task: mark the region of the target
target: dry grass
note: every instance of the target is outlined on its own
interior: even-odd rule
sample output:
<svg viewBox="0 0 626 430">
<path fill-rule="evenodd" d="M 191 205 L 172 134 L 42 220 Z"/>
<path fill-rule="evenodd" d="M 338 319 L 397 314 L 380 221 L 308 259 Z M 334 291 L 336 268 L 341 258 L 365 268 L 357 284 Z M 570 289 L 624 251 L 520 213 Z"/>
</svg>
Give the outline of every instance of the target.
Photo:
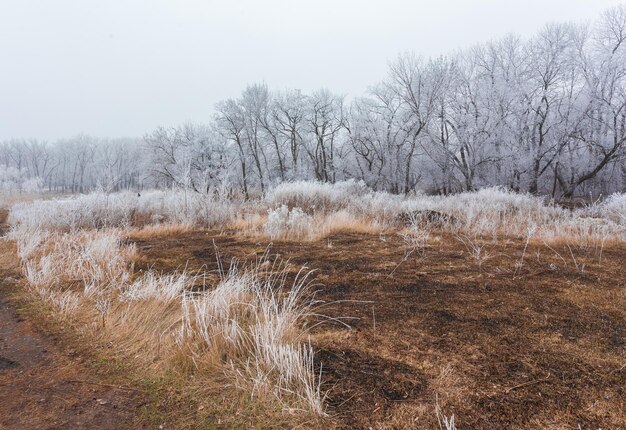
<svg viewBox="0 0 626 430">
<path fill-rule="evenodd" d="M 157 236 L 160 237 L 177 235 L 192 230 L 191 226 L 184 224 L 149 224 L 142 227 L 134 228 L 125 233 L 127 235 L 139 239 L 143 239 Z"/>
<path fill-rule="evenodd" d="M 296 209 L 289 210 L 284 206 L 285 212 L 280 216 L 274 216 L 277 211 L 270 211 L 270 216 L 257 214 L 249 214 L 229 226 L 244 236 L 261 239 L 305 241 L 316 241 L 341 232 L 350 232 L 366 234 L 379 234 L 394 230 L 391 226 L 381 223 L 378 219 L 362 215 L 357 215 L 347 210 L 341 210 L 334 212 L 318 212 L 310 215 Z"/>
<path fill-rule="evenodd" d="M 53 309 L 58 318 L 70 321 L 89 337 L 113 346 L 117 354 L 132 359 L 144 370 L 155 367 L 191 374 L 197 380 L 220 374 L 261 403 L 279 402 L 285 411 L 298 411 L 301 415 L 324 416 L 324 408 L 311 348 L 302 329 L 302 325 L 314 304 L 307 273 L 302 272 L 288 285 L 292 267 L 265 257 L 252 266 L 242 268 L 235 265 L 215 284 L 206 281 L 214 278 L 203 273 L 191 274 L 183 271 L 164 274 L 150 270 L 134 274 L 133 263 L 137 253 L 133 244 L 121 244 L 118 232 L 108 230 L 72 233 L 42 232 L 35 240 L 32 235 L 17 239 L 17 243 L 29 288 Z M 138 237 L 151 237 L 144 229 L 133 233 Z M 150 229 L 169 235 L 172 229 Z"/>
<path fill-rule="evenodd" d="M 457 428 L 540 428 L 557 423 L 573 426 L 619 428 L 625 423 L 619 414 L 623 359 L 623 274 L 620 269 L 624 254 L 623 244 L 605 246 L 602 261 L 591 252 L 572 247 L 572 253 L 585 272 L 578 271 L 570 255 L 564 261 L 541 241 L 511 238 L 469 237 L 490 256 L 480 267 L 471 250 L 446 230 L 432 229 L 424 255 L 412 254 L 389 276 L 406 254 L 403 238 L 392 233 L 384 237 L 343 232 L 330 237 L 333 247 L 327 247 L 327 241 L 273 241 L 272 252 L 290 256 L 297 265 L 307 262 L 320 269 L 317 278 L 323 284 L 318 297 L 334 304 L 324 309 L 329 316 L 350 316 L 351 331 L 340 325 L 327 325 L 313 331 L 311 342 L 322 365 L 322 388 L 328 390 L 328 413 L 339 428 L 437 428 L 436 398 L 442 413 L 449 418 L 454 414 Z M 197 231 L 170 238 L 154 238 L 136 243 L 143 257 L 141 268 L 150 262 L 164 271 L 188 261 L 190 269 L 202 266 L 214 256 L 214 242 L 225 256 L 241 258 L 264 251 L 268 241 L 213 232 Z M 603 396 L 603 412 L 612 404 L 612 411 L 603 416 L 583 410 Z M 549 245 L 565 257 L 569 248 Z M 522 267 L 517 265 L 525 253 Z M 540 382 L 550 373 L 548 381 Z"/>
<path fill-rule="evenodd" d="M 597 368 L 615 364 L 615 357 L 598 352 L 598 342 L 608 342 L 593 330 L 578 339 L 578 349 L 546 334 L 536 339 L 523 330 L 554 330 L 554 321 L 542 320 L 550 312 L 582 331 L 567 315 L 585 309 L 580 319 L 602 326 L 604 320 L 579 300 L 583 296 L 610 314 L 611 325 L 624 310 L 604 303 L 614 289 L 605 285 L 593 293 L 578 284 L 612 275 L 623 249 L 624 227 L 613 202 L 610 211 L 567 212 L 529 196 L 518 196 L 495 191 L 460 196 L 459 200 L 419 197 L 406 201 L 360 190 L 362 201 L 322 187 L 308 195 L 273 194 L 257 204 L 239 204 L 240 212 L 222 205 L 215 216 L 207 203 L 195 202 L 196 214 L 178 217 L 170 206 L 167 220 L 122 213 L 107 218 L 121 229 L 100 225 L 86 215 L 74 230 L 64 223 L 48 225 L 35 218 L 20 224 L 20 217 L 32 217 L 27 206 L 21 206 L 12 234 L 30 288 L 57 316 L 120 359 L 129 360 L 142 374 L 170 376 L 193 392 L 215 395 L 208 386 L 214 383 L 235 394 L 227 398 L 252 400 L 257 413 L 267 414 L 264 424 L 300 417 L 312 426 L 324 422 L 402 428 L 412 425 L 451 428 L 468 422 L 472 425 L 503 422 L 494 413 L 493 396 L 525 401 L 506 390 L 544 377 L 546 365 L 562 369 L 561 353 Z M 297 257 L 299 266 L 311 261 L 322 269 L 317 278 L 329 287 L 325 300 L 351 304 L 332 306 L 331 317 L 354 316 L 355 332 L 307 330 L 305 326 L 317 314 L 307 275 L 262 256 L 252 265 L 236 264 L 227 270 L 214 261 L 215 245 L 237 248 L 229 257 L 246 259 L 266 253 L 269 240 L 275 253 Z M 496 342 L 533 345 L 531 355 L 524 353 L 523 372 L 511 371 L 511 381 L 498 380 L 498 387 L 485 385 L 489 372 L 501 372 L 505 365 L 490 358 L 507 361 L 513 347 L 499 351 Z M 619 417 L 602 418 L 614 401 L 589 404 L 590 423 L 620 423 Z M 344 409 L 357 411 L 354 420 L 339 418 L 323 421 L 329 404 L 333 415 Z M 546 310 L 543 304 L 553 297 L 537 289 L 557 290 L 561 310 Z M 528 423 L 553 427 L 548 411 L 540 409 Z M 554 363 L 534 364 L 540 349 L 552 351 Z M 555 422 L 579 419 L 575 411 L 561 408 Z M 595 387 L 588 395 L 570 398 L 582 404 L 608 387 Z M 191 215 L 210 222 L 217 230 L 199 230 Z M 347 364 L 328 363 L 328 350 L 341 362 L 341 351 L 356 352 L 343 358 Z M 352 374 L 356 369 L 376 367 L 374 377 Z M 517 403 L 507 404 L 501 416 L 520 410 Z M 501 331 L 492 331 L 491 320 L 503 325 Z M 320 375 L 320 359 L 330 368 Z M 153 214 L 154 206 L 146 204 L 145 214 Z M 165 197 L 178 203 L 180 196 L 173 194 Z M 324 402 L 324 390 L 330 390 L 329 403 Z M 338 396 L 333 383 L 345 388 Z M 480 396 L 481 406 L 477 407 L 473 396 Z M 555 396 L 551 385 L 545 396 Z M 623 303 L 623 294 L 613 298 Z M 498 312 L 505 305 L 506 316 Z"/>
<path fill-rule="evenodd" d="M 189 354 L 196 366 L 210 368 L 229 366 L 229 373 L 240 387 L 245 387 L 254 397 L 273 398 L 289 409 L 324 415 L 324 407 L 313 361 L 313 352 L 300 327 L 302 322 L 310 313 L 314 302 L 309 288 L 308 273 L 299 272 L 287 289 L 287 277 L 290 272 L 289 267 L 279 263 L 267 264 L 269 260 L 263 259 L 254 268 L 241 270 L 233 266 L 215 290 L 187 293 L 183 297 L 183 320 L 178 341 Z"/>
</svg>

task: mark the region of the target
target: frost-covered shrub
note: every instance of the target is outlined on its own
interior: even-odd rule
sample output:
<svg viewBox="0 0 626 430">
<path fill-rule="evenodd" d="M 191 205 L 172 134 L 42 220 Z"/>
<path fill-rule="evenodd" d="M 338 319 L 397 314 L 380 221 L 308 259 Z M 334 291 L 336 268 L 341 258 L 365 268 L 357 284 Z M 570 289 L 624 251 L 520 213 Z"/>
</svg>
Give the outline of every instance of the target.
<svg viewBox="0 0 626 430">
<path fill-rule="evenodd" d="M 393 224 L 406 197 L 382 192 L 376 192 L 367 187 L 363 181 L 348 180 L 332 184 L 327 183 L 300 181 L 289 183 L 284 183 L 269 191 L 265 197 L 264 202 L 271 208 L 285 206 L 291 209 L 297 209 L 315 217 L 315 229 L 330 232 L 351 226 L 377 225 L 382 228 Z M 323 231 L 317 231 L 308 233 L 308 238 L 318 237 Z M 331 225 L 334 220 L 341 220 L 343 225 L 336 228 Z"/>
<path fill-rule="evenodd" d="M 425 195 L 403 196 L 369 190 L 364 183 L 351 180 L 333 184 L 302 181 L 282 184 L 267 193 L 264 201 L 271 207 L 278 207 L 284 204 L 288 208 L 300 208 L 311 214 L 330 214 L 342 211 L 349 212 L 354 219 L 376 224 L 382 227 L 397 224 L 398 217 L 408 214 L 440 214 L 438 220 L 455 221 L 448 223 L 448 227 L 460 228 L 480 233 L 503 229 L 513 234 L 526 231 L 530 225 L 550 222 L 568 216 L 563 209 L 547 204 L 544 198 L 518 193 L 499 187 L 447 196 L 429 196 Z M 280 217 L 279 209 L 275 209 L 276 225 Z"/>
<path fill-rule="evenodd" d="M 600 204 L 596 205 L 589 210 L 593 215 L 609 219 L 618 224 L 626 226 L 626 193 L 617 193 L 610 196 Z"/>
<path fill-rule="evenodd" d="M 30 178 L 26 180 L 21 184 L 21 191 L 28 193 L 42 193 L 44 189 L 44 184 L 42 178 Z"/>
<path fill-rule="evenodd" d="M 299 239 L 306 238 L 312 235 L 313 225 L 313 217 L 305 213 L 299 208 L 295 207 L 290 210 L 285 204 L 276 209 L 268 211 L 268 217 L 265 226 L 265 232 L 271 239 L 284 238 L 289 237 Z"/>
<path fill-rule="evenodd" d="M 136 193 L 127 193 L 111 194 L 95 193 L 65 198 L 46 200 L 36 200 L 31 202 L 19 203 L 11 207 L 9 219 L 14 228 L 27 232 L 38 230 L 65 231 L 75 231 L 81 229 L 85 229 L 109 227 L 122 227 L 130 224 L 131 216 L 136 208 Z"/>
<path fill-rule="evenodd" d="M 15 193 L 40 193 L 43 189 L 43 182 L 41 178 L 30 178 L 26 170 L 21 170 L 11 167 L 0 166 L 0 193 L 10 194 Z"/>
<path fill-rule="evenodd" d="M 186 224 L 192 226 L 211 227 L 228 223 L 232 220 L 236 212 L 239 202 L 228 199 L 224 196 L 220 195 L 200 193 L 182 190 L 170 190 L 166 191 L 150 191 L 142 193 L 137 202 L 137 215 L 142 217 L 149 218 L 153 221 L 158 218 L 163 222 Z"/>
<path fill-rule="evenodd" d="M 328 183 L 305 181 L 286 182 L 278 185 L 267 193 L 264 200 L 271 207 L 275 207 L 285 205 L 290 208 L 297 207 L 309 213 L 321 211 L 329 212 L 349 207 L 351 203 L 366 195 L 373 193 L 362 181 L 349 180 L 332 184 Z"/>
<path fill-rule="evenodd" d="M 375 219 L 383 224 L 392 222 L 395 217 L 401 212 L 403 205 L 407 200 L 407 197 L 399 195 L 394 195 L 384 192 L 372 192 L 374 193 L 365 194 L 357 198 L 353 199 L 348 208 L 354 214 L 363 216 L 364 215 Z"/>
<path fill-rule="evenodd" d="M 499 187 L 485 189 L 471 193 L 463 193 L 457 196 L 449 196 L 442 200 L 440 206 L 442 210 L 450 212 L 468 228 L 478 232 L 485 232 L 495 229 L 518 229 L 520 233 L 526 231 L 531 224 L 541 224 L 565 215 L 565 211 L 560 208 L 546 205 L 545 199 L 527 194 L 516 193 Z"/>
<path fill-rule="evenodd" d="M 404 196 L 372 191 L 359 182 L 347 181 L 334 184 L 301 181 L 280 185 L 266 195 L 264 202 L 277 209 L 270 210 L 265 232 L 272 238 L 289 237 L 314 239 L 330 232 L 344 230 L 366 231 L 411 225 L 418 219 L 420 225 L 451 230 L 471 234 L 525 236 L 531 230 L 546 240 L 556 238 L 556 232 L 566 232 L 585 241 L 604 240 L 607 234 L 612 234 L 614 238 L 624 237 L 623 229 L 617 227 L 626 225 L 626 198 L 620 193 L 595 206 L 593 215 L 597 221 L 584 221 L 585 216 L 590 216 L 590 210 L 572 212 L 557 206 L 542 197 L 521 193 L 517 193 L 501 187 L 488 188 L 477 191 L 445 196 L 414 195 Z M 289 229 L 297 231 L 290 217 L 295 208 L 313 216 L 312 222 L 303 222 L 301 232 L 305 227 L 313 229 L 307 234 L 292 234 Z"/>
<path fill-rule="evenodd" d="M 617 240 L 626 241 L 626 226 L 617 224 L 609 219 L 583 217 L 573 215 L 567 218 L 564 218 L 548 224 L 539 225 L 535 236 L 544 240 L 557 241 L 565 241 L 576 245 L 581 248 L 588 248 L 601 249 L 606 241 Z"/>
</svg>

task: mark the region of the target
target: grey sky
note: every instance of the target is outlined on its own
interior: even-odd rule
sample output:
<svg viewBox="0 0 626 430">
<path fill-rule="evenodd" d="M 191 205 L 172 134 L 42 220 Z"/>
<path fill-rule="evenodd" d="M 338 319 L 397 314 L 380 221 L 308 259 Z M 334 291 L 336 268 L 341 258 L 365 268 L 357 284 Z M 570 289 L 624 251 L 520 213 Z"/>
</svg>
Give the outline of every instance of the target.
<svg viewBox="0 0 626 430">
<path fill-rule="evenodd" d="M 323 87 L 347 95 L 358 95 L 386 75 L 388 62 L 400 52 L 410 50 L 426 56 L 443 54 L 458 48 L 500 37 L 510 32 L 528 36 L 550 21 L 594 21 L 601 11 L 620 2 L 609 0 L 450 0 L 446 1 L 372 0 L 271 0 L 267 1 L 235 0 L 0 0 L 0 139 L 15 137 L 33 137 L 52 140 L 81 132 L 97 136 L 140 136 L 160 125 L 176 125 L 186 121 L 205 121 L 210 118 L 214 103 L 225 98 L 238 96 L 248 83 L 265 82 L 273 89 L 298 88 L 307 91 Z"/>
</svg>

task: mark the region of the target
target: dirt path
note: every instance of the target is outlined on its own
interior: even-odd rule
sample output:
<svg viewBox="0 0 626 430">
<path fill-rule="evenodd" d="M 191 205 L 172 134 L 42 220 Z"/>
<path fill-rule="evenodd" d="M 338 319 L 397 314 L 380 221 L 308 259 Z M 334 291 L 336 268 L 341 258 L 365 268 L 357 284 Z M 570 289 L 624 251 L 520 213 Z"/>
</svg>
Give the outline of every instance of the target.
<svg viewBox="0 0 626 430">
<path fill-rule="evenodd" d="M 0 239 L 0 430 L 19 429 L 123 429 L 139 427 L 134 424 L 143 403 L 142 394 L 132 391 L 93 384 L 95 380 L 82 362 L 82 358 L 73 352 L 64 353 L 53 338 L 37 332 L 32 324 L 22 318 L 15 309 L 15 305 L 9 298 L 17 285 L 19 273 L 8 243 Z"/>
</svg>

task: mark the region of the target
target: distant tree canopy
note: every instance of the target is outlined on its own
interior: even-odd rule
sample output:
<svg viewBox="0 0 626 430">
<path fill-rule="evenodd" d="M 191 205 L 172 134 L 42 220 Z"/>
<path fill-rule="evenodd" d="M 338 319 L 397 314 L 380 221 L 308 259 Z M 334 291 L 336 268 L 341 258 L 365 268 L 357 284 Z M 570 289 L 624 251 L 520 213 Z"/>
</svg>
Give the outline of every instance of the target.
<svg viewBox="0 0 626 430">
<path fill-rule="evenodd" d="M 172 128 L 160 128 L 139 139 L 96 139 L 84 135 L 51 143 L 34 140 L 11 140 L 0 143 L 0 164 L 5 172 L 0 177 L 4 189 L 33 187 L 35 178 L 40 187 L 57 192 L 83 192 L 96 188 L 110 190 L 181 186 L 204 192 L 222 184 L 239 187 L 247 194 L 251 189 L 265 190 L 270 184 L 297 179 L 313 179 L 327 183 L 349 178 L 361 179 L 374 189 L 402 193 L 417 189 L 444 194 L 498 185 L 516 190 L 562 197 L 625 191 L 626 183 L 626 7 L 609 8 L 594 25 L 550 24 L 528 41 L 512 36 L 428 61 L 406 53 L 390 65 L 388 78 L 372 87 L 367 94 L 347 103 L 344 97 L 322 89 L 307 95 L 297 90 L 271 91 L 263 84 L 249 85 L 238 98 L 217 103 L 214 116 L 205 124 L 186 124 Z"/>
</svg>

